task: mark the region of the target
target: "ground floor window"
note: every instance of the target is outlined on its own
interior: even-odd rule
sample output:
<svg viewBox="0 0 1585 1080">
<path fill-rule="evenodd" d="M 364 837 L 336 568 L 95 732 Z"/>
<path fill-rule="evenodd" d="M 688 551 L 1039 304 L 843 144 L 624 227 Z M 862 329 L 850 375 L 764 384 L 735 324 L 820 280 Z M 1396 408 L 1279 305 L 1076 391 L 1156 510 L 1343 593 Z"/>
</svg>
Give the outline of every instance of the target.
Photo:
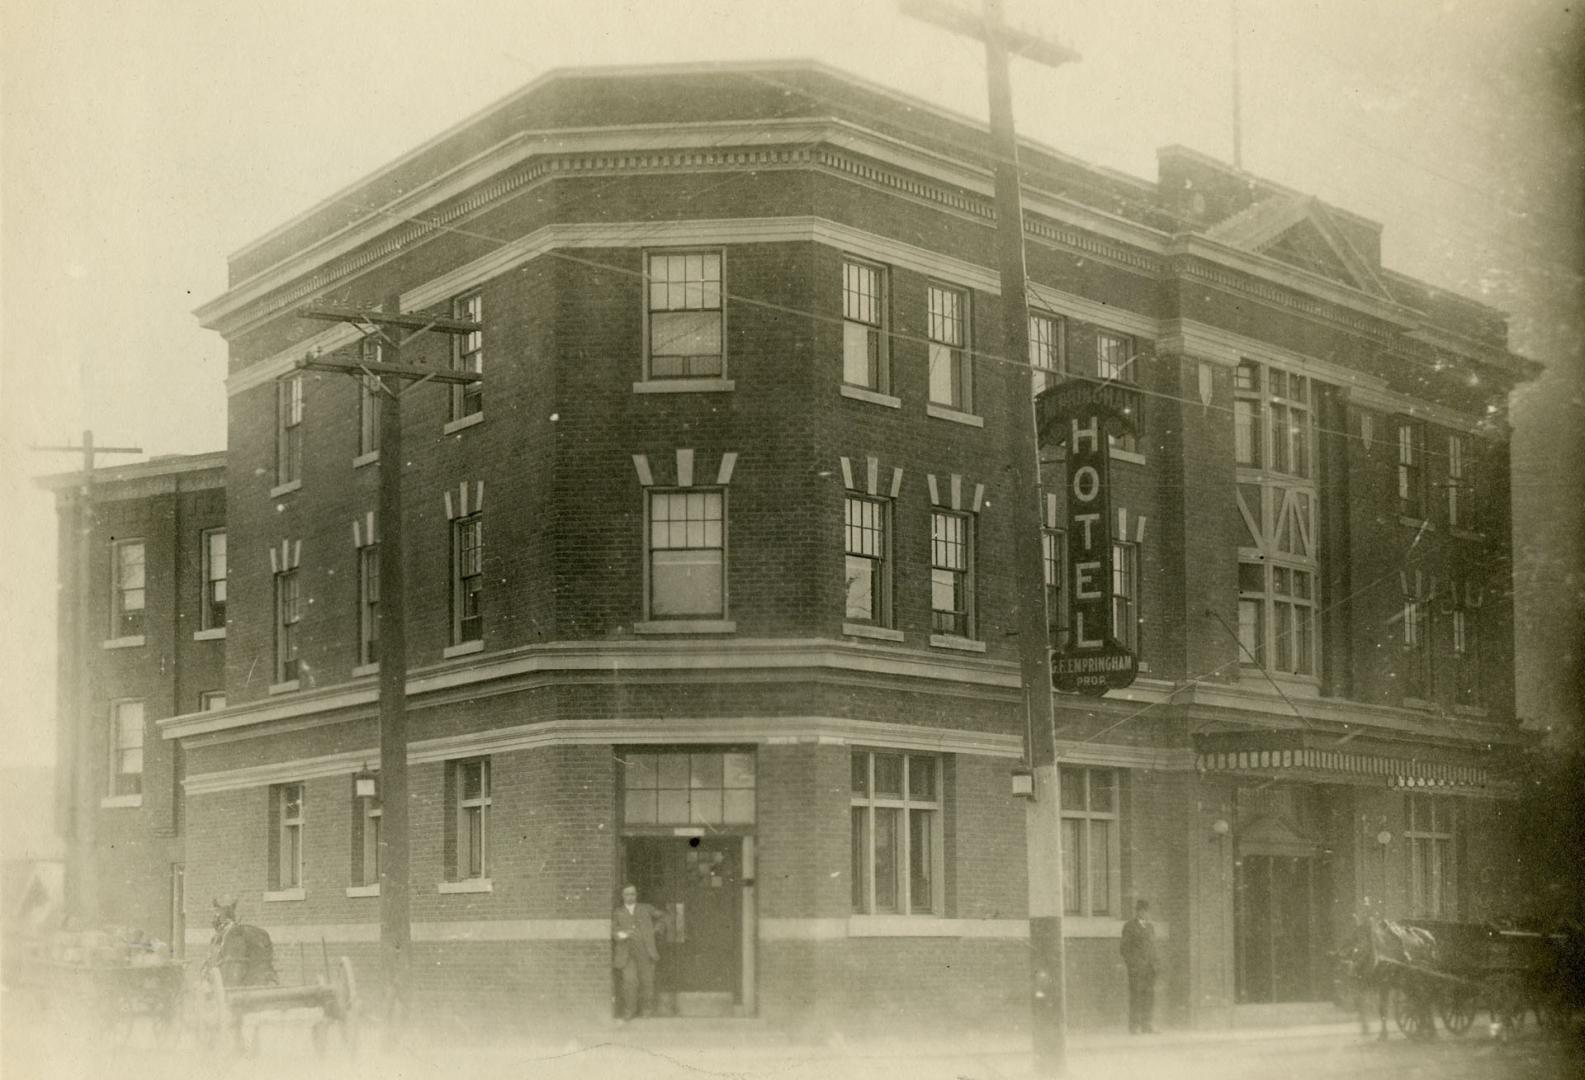
<svg viewBox="0 0 1585 1080">
<path fill-rule="evenodd" d="M 942 760 L 935 755 L 859 750 L 852 753 L 851 836 L 852 911 L 861 914 L 942 914 L 944 906 L 944 881 L 940 870 L 942 862 Z"/>
<path fill-rule="evenodd" d="M 305 785 L 301 783 L 287 783 L 271 786 L 270 791 L 270 829 L 269 833 L 270 885 L 272 890 L 300 889 L 303 884 L 303 835 L 305 824 Z"/>
<path fill-rule="evenodd" d="M 1111 916 L 1119 914 L 1118 895 L 1120 891 L 1119 783 L 1117 770 L 1105 768 L 1063 767 L 1060 771 L 1063 884 L 1064 914 L 1079 916 Z"/>
<path fill-rule="evenodd" d="M 1407 818 L 1409 826 L 1406 832 L 1410 904 L 1413 915 L 1426 918 L 1453 919 L 1457 914 L 1457 879 L 1456 814 L 1454 801 L 1450 798 L 1425 795 L 1408 795 Z"/>
<path fill-rule="evenodd" d="M 447 818 L 445 865 L 448 880 L 455 881 L 489 878 L 490 813 L 492 804 L 490 758 L 476 758 L 451 762 L 447 774 Z"/>
</svg>

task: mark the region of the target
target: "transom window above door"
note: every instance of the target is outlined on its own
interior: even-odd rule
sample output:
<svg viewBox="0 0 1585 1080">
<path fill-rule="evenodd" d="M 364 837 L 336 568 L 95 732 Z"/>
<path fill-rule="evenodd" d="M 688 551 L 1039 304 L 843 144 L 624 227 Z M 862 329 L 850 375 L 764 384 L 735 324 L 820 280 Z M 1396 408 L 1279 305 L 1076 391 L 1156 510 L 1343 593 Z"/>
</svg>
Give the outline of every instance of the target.
<svg viewBox="0 0 1585 1080">
<path fill-rule="evenodd" d="M 617 753 L 623 786 L 623 821 L 629 825 L 750 824 L 755 823 L 756 756 L 750 751 L 657 752 L 624 750 Z"/>
</svg>

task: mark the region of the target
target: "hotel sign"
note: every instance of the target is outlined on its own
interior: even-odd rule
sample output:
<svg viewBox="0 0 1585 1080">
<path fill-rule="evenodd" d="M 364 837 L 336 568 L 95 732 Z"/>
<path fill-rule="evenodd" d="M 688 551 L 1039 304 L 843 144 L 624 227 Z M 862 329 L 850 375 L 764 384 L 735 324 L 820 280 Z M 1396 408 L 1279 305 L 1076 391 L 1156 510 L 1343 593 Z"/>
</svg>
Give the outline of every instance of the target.
<svg viewBox="0 0 1585 1080">
<path fill-rule="evenodd" d="M 1138 393 L 1132 388 L 1109 383 L 1072 380 L 1046 390 L 1037 398 L 1037 415 L 1044 440 L 1067 444 L 1068 562 L 1064 586 L 1069 599 L 1068 646 L 1053 655 L 1053 685 L 1057 690 L 1097 696 L 1129 686 L 1137 675 L 1137 657 L 1111 634 L 1113 573 L 1108 430 L 1132 430 Z"/>
</svg>

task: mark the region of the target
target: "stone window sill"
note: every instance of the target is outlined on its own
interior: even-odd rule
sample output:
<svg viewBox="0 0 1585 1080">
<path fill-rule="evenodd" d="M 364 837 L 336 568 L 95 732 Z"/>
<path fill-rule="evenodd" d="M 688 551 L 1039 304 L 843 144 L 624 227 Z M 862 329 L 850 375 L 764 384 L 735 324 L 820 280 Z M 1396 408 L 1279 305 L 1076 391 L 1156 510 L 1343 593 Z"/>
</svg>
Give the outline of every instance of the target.
<svg viewBox="0 0 1585 1080">
<path fill-rule="evenodd" d="M 737 632 L 735 620 L 685 619 L 648 621 L 635 623 L 633 629 L 636 634 L 660 635 L 671 634 L 728 634 Z"/>
<path fill-rule="evenodd" d="M 968 652 L 983 653 L 987 651 L 986 642 L 949 635 L 931 634 L 929 642 L 932 647 Z"/>
<path fill-rule="evenodd" d="M 849 636 L 862 637 L 894 642 L 905 642 L 905 635 L 903 631 L 884 627 L 865 624 L 843 623 L 842 628 L 842 633 Z"/>
<path fill-rule="evenodd" d="M 440 882 L 437 886 L 437 892 L 444 894 L 473 893 L 493 893 L 493 880 L 488 878 L 473 878 L 464 880 Z"/>
<path fill-rule="evenodd" d="M 295 679 L 272 684 L 268 687 L 268 694 L 273 695 L 286 693 L 296 691 L 300 688 L 300 681 Z"/>
<path fill-rule="evenodd" d="M 442 426 L 442 435 L 450 435 L 477 425 L 483 422 L 485 416 L 481 411 L 450 421 Z"/>
<path fill-rule="evenodd" d="M 376 675 L 379 673 L 380 667 L 378 662 L 368 664 L 360 665 L 354 667 L 351 672 L 352 677 L 357 678 Z"/>
<path fill-rule="evenodd" d="M 1120 448 L 1114 446 L 1109 448 L 1109 456 L 1111 460 L 1120 461 L 1143 466 L 1147 464 L 1145 454 Z"/>
<path fill-rule="evenodd" d="M 108 650 L 131 648 L 144 646 L 146 642 L 144 635 L 137 635 L 103 640 L 102 648 Z"/>
<path fill-rule="evenodd" d="M 107 809 L 130 808 L 137 808 L 142 806 L 142 794 L 130 794 L 104 797 L 100 800 L 100 807 Z"/>
<path fill-rule="evenodd" d="M 482 652 L 485 646 L 481 638 L 477 640 L 467 641 L 452 645 L 443 649 L 442 657 L 446 659 Z"/>
<path fill-rule="evenodd" d="M 984 419 L 980 416 L 935 403 L 927 403 L 927 412 L 928 416 L 953 422 L 976 428 L 984 428 Z"/>
<path fill-rule="evenodd" d="M 297 491 L 302 487 L 302 481 L 298 479 L 279 484 L 271 488 L 269 492 L 270 497 L 276 497 Z"/>
<path fill-rule="evenodd" d="M 226 638 L 227 634 L 225 627 L 215 627 L 194 632 L 193 637 L 193 641 L 220 640 Z"/>
<path fill-rule="evenodd" d="M 639 394 L 658 394 L 708 392 L 727 392 L 735 390 L 735 382 L 727 377 L 714 378 L 668 379 L 653 379 L 632 383 L 633 392 Z"/>
<path fill-rule="evenodd" d="M 378 897 L 380 893 L 380 887 L 378 883 L 368 885 L 350 886 L 345 889 L 345 896 L 349 898 Z"/>
<path fill-rule="evenodd" d="M 352 460 L 352 467 L 355 469 L 376 463 L 380 460 L 380 453 L 378 449 L 355 456 Z"/>
<path fill-rule="evenodd" d="M 889 394 L 854 385 L 840 384 L 839 391 L 841 395 L 848 398 L 894 409 L 901 409 L 901 398 Z"/>
<path fill-rule="evenodd" d="M 1402 706 L 1407 709 L 1411 709 L 1429 712 L 1434 712 L 1438 709 L 1435 703 L 1423 699 L 1406 697 L 1402 701 Z"/>
<path fill-rule="evenodd" d="M 304 901 L 306 897 L 306 890 L 302 887 L 287 889 L 267 891 L 262 896 L 263 902 L 289 902 Z"/>
</svg>

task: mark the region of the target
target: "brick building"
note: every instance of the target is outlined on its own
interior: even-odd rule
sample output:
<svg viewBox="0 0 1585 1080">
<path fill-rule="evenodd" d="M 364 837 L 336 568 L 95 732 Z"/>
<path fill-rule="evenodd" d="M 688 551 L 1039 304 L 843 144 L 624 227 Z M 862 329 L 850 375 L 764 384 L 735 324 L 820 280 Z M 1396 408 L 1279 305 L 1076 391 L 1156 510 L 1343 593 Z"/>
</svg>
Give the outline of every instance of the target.
<svg viewBox="0 0 1585 1080">
<path fill-rule="evenodd" d="M 189 686 L 148 706 L 146 770 L 182 752 L 189 907 L 229 892 L 282 942 L 327 940 L 374 960 L 379 802 L 354 797 L 353 774 L 377 763 L 376 396 L 348 377 L 292 372 L 305 352 L 363 350 L 355 331 L 299 319 L 308 300 L 464 315 L 485 324 L 478 337 L 413 341 L 403 359 L 487 372 L 483 388 L 419 389 L 403 405 L 410 664 L 413 928 L 420 993 L 458 1014 L 609 1016 L 609 913 L 624 878 L 673 917 L 662 986 L 677 1011 L 817 1024 L 945 1017 L 986 1024 L 1026 1015 L 1024 812 L 1008 781 L 1022 754 L 1022 699 L 1010 607 L 1017 590 L 1005 480 L 1007 394 L 1022 393 L 1002 359 L 986 134 L 976 123 L 816 64 L 559 72 L 531 84 L 233 254 L 228 291 L 198 311 L 231 345 L 224 523 L 231 537 L 223 710 L 200 711 Z M 1135 388 L 1140 428 L 1112 445 L 1113 630 L 1142 660 L 1134 686 L 1099 699 L 1058 695 L 1070 999 L 1075 1024 L 1114 1024 L 1124 1011 L 1117 935 L 1133 897 L 1151 897 L 1165 936 L 1164 1008 L 1176 1022 L 1222 1023 L 1236 1007 L 1305 1003 L 1330 993 L 1324 957 L 1359 906 L 1461 919 L 1505 911 L 1500 764 L 1520 739 L 1513 708 L 1505 393 L 1535 368 L 1507 350 L 1501 314 L 1381 267 L 1378 224 L 1177 147 L 1161 151 L 1157 181 L 1133 179 L 1028 143 L 1023 150 L 1034 359 L 1049 380 L 1105 380 Z M 1046 446 L 1048 593 L 1055 636 L 1067 633 L 1065 451 Z"/>
<path fill-rule="evenodd" d="M 83 490 L 77 473 L 50 477 L 40 483 L 55 493 L 60 520 L 58 563 L 63 569 L 60 602 L 62 701 L 77 709 L 77 725 L 64 722 L 58 728 L 57 817 L 73 847 L 90 846 L 97 885 L 84 921 L 141 929 L 157 939 L 180 943 L 184 936 L 184 809 L 182 745 L 158 738 L 157 723 L 174 716 L 224 708 L 226 608 L 225 454 L 213 452 L 95 470 L 91 492 L 87 628 L 79 628 L 77 598 L 83 586 L 76 538 Z M 89 772 L 103 779 L 85 791 L 77 764 L 82 751 L 94 762 Z"/>
</svg>

